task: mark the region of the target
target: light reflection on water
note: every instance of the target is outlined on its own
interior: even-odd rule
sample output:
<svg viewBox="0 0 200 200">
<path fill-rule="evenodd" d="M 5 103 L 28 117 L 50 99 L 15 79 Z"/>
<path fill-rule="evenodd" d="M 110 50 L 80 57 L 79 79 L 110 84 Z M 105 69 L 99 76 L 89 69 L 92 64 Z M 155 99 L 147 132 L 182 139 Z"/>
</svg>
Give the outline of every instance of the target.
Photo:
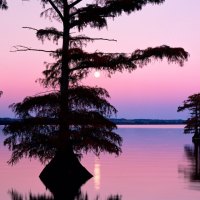
<svg viewBox="0 0 200 200">
<path fill-rule="evenodd" d="M 94 168 L 94 186 L 97 191 L 100 189 L 100 181 L 101 177 L 100 166 L 100 162 L 99 158 L 95 157 Z"/>
<path fill-rule="evenodd" d="M 199 199 L 200 193 L 200 183 L 195 180 L 195 189 L 191 186 L 192 182 L 188 175 L 194 168 L 195 161 L 191 161 L 186 154 L 185 146 L 193 146 L 192 141 L 192 135 L 183 135 L 183 126 L 160 126 L 151 125 L 150 127 L 144 126 L 119 126 L 118 133 L 122 136 L 124 141 L 122 149 L 123 153 L 118 157 L 111 155 L 103 154 L 98 158 L 91 154 L 85 155 L 81 163 L 94 175 L 81 189 L 84 195 L 87 193 L 89 200 L 94 200 L 98 195 L 100 200 L 105 200 L 111 194 L 119 194 L 123 200 L 175 200 L 177 199 L 186 200 L 190 199 L 195 200 Z M 1 176 L 0 183 L 0 200 L 10 200 L 8 193 L 12 188 L 25 195 L 30 192 L 38 194 L 49 194 L 38 178 L 39 173 L 44 168 L 36 161 L 23 160 L 14 167 L 8 166 L 5 162 L 8 158 L 10 153 L 2 145 L 2 140 L 1 138 L 0 152 L 1 156 L 0 165 L 0 172 Z"/>
</svg>

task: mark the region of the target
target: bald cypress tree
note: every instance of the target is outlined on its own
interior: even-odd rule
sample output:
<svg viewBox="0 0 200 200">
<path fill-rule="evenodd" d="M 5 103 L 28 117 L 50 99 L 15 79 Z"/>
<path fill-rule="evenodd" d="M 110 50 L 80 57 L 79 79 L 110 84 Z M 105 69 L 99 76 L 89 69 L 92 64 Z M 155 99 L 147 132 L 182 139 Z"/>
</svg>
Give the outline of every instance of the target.
<svg viewBox="0 0 200 200">
<path fill-rule="evenodd" d="M 184 101 L 182 106 L 179 106 L 177 111 L 179 112 L 183 111 L 188 110 L 190 114 L 190 116 L 186 121 L 186 125 L 184 129 L 184 133 L 189 133 L 194 134 L 193 139 L 199 139 L 200 137 L 200 93 L 196 93 L 198 94 L 194 94 L 188 97 L 188 99 Z"/>
<path fill-rule="evenodd" d="M 5 127 L 4 133 L 12 136 L 7 138 L 5 142 L 13 152 L 11 162 L 17 160 L 24 155 L 31 157 L 38 154 L 41 159 L 50 157 L 56 153 L 56 158 L 61 158 L 62 163 L 67 156 L 68 163 L 73 163 L 68 171 L 74 171 L 73 175 L 80 178 L 83 174 L 73 167 L 79 162 L 75 153 L 78 149 L 93 150 L 97 154 L 102 151 L 118 154 L 121 150 L 121 137 L 113 133 L 113 129 L 117 127 L 106 118 L 107 114 L 115 112 L 115 108 L 104 99 L 109 96 L 104 89 L 84 87 L 80 85 L 80 81 L 88 75 L 93 70 L 102 70 L 107 71 L 109 75 L 119 72 L 127 71 L 131 72 L 139 67 L 142 67 L 155 60 L 163 60 L 165 57 L 169 63 L 176 63 L 182 66 L 188 57 L 188 53 L 182 48 L 174 48 L 164 45 L 152 48 L 152 47 L 143 50 L 137 49 L 130 54 L 122 53 L 98 52 L 96 51 L 91 53 L 83 50 L 83 45 L 98 40 L 110 40 L 106 38 L 89 37 L 80 33 L 85 27 L 96 28 L 100 30 L 107 26 L 107 20 L 111 18 L 114 19 L 124 13 L 129 14 L 133 12 L 138 11 L 148 4 L 162 4 L 165 0 L 114 0 L 92 1 L 90 2 L 82 0 L 41 0 L 44 10 L 40 15 L 47 16 L 62 23 L 62 30 L 58 30 L 53 27 L 38 29 L 27 27 L 36 31 L 36 35 L 38 39 L 43 41 L 46 39 L 56 42 L 61 41 L 62 45 L 60 49 L 54 50 L 39 50 L 22 46 L 15 46 L 16 51 L 42 51 L 50 53 L 55 59 L 55 63 L 47 65 L 43 73 L 45 77 L 39 81 L 46 87 L 58 88 L 58 93 L 53 93 L 40 97 L 36 97 L 26 98 L 22 103 L 18 103 L 11 106 L 14 112 L 23 119 L 16 124 Z M 51 137 L 50 141 L 54 141 L 54 146 L 52 147 L 48 137 L 48 146 L 43 135 L 47 136 L 51 135 L 57 138 Z M 6 1 L 1 1 L 2 8 L 7 6 Z M 34 148 L 34 145 L 41 144 L 39 148 Z M 90 94 L 92 98 L 88 101 L 86 101 Z M 37 135 L 42 129 L 43 131 L 42 135 Z M 30 142 L 28 141 L 30 136 L 29 132 L 32 134 Z M 34 130 L 26 131 L 34 126 Z M 71 34 L 76 30 L 77 34 Z M 20 134 L 24 132 L 27 134 Z"/>
</svg>

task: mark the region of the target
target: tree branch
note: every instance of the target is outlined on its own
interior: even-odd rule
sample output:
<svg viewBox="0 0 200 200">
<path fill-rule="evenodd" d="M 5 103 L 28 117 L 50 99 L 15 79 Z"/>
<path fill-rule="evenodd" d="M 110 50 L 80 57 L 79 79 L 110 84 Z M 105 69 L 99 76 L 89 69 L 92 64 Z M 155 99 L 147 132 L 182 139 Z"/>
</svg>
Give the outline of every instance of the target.
<svg viewBox="0 0 200 200">
<path fill-rule="evenodd" d="M 81 66 L 79 66 L 77 67 L 72 68 L 68 71 L 70 71 L 70 73 L 78 70 L 82 70 L 86 69 L 93 68 L 92 66 L 83 66 L 85 67 Z"/>
<path fill-rule="evenodd" d="M 70 13 L 70 15 L 68 16 L 72 17 L 76 15 L 82 13 L 80 12 L 84 12 L 84 10 L 78 9 L 74 12 Z"/>
<path fill-rule="evenodd" d="M 56 53 L 56 51 L 45 50 L 41 49 L 37 49 L 31 48 L 25 46 L 19 45 L 13 46 L 14 50 L 9 51 L 11 52 L 15 52 L 24 51 L 37 51 L 49 53 Z"/>
<path fill-rule="evenodd" d="M 42 94 L 47 94 L 47 93 L 51 94 L 56 92 L 59 93 L 59 90 L 50 90 L 48 91 L 40 92 L 34 95 L 34 97 L 40 96 Z"/>
<path fill-rule="evenodd" d="M 118 41 L 114 39 L 100 38 L 93 38 L 87 37 L 81 36 L 83 37 L 71 37 L 70 40 L 98 40 L 111 41 L 117 42 Z"/>
<path fill-rule="evenodd" d="M 70 40 L 94 40 L 92 41 L 97 40 L 111 41 L 116 42 L 118 41 L 114 39 L 102 38 L 92 38 L 84 36 L 79 36 L 75 37 L 70 37 Z M 23 27 L 21 28 L 33 30 L 35 31 L 39 31 L 41 29 L 37 29 L 32 27 Z"/>
<path fill-rule="evenodd" d="M 69 5 L 70 8 L 74 7 L 76 5 L 82 1 L 83 0 L 77 0 L 75 1 Z"/>
<path fill-rule="evenodd" d="M 56 12 L 59 16 L 62 21 L 64 21 L 64 18 L 62 14 L 58 8 L 53 2 L 52 0 L 48 0 L 48 1 Z"/>
<path fill-rule="evenodd" d="M 38 31 L 38 29 L 30 27 L 23 27 L 21 28 L 33 30 L 35 31 Z"/>
</svg>

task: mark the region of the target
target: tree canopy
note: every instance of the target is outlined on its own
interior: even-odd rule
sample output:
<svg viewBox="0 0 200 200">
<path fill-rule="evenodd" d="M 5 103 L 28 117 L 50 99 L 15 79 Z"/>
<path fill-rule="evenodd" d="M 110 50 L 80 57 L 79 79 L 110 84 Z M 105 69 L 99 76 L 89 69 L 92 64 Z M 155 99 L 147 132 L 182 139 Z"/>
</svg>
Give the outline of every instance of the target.
<svg viewBox="0 0 200 200">
<path fill-rule="evenodd" d="M 200 93 L 196 93 L 198 94 L 194 94 L 188 97 L 188 99 L 184 101 L 182 106 L 179 106 L 177 111 L 180 112 L 186 110 L 188 110 L 190 114 L 190 116 L 186 121 L 186 125 L 184 129 L 185 134 L 186 133 L 190 133 L 194 134 L 194 137 L 199 137 L 200 135 Z"/>
<path fill-rule="evenodd" d="M 13 152 L 10 163 L 15 163 L 24 156 L 31 157 L 38 157 L 43 162 L 53 157 L 59 144 L 58 139 L 59 141 L 59 121 L 58 117 L 59 111 L 59 103 L 60 93 L 52 93 L 40 96 L 30 97 L 25 98 L 23 102 L 11 105 L 11 107 L 14 112 L 21 120 L 9 125 L 4 128 L 4 134 L 10 135 L 4 142 Z M 116 129 L 116 125 L 107 119 L 111 115 L 116 114 L 116 109 L 105 99 L 110 96 L 105 89 L 97 87 L 76 86 L 69 89 L 69 104 L 70 102 L 69 123 L 70 139 L 73 145 L 73 148 L 76 154 L 80 155 L 84 152 L 92 151 L 98 156 L 100 152 L 105 151 L 111 153 L 119 154 L 121 151 L 120 145 L 121 147 L 122 138 L 112 131 Z"/>
</svg>

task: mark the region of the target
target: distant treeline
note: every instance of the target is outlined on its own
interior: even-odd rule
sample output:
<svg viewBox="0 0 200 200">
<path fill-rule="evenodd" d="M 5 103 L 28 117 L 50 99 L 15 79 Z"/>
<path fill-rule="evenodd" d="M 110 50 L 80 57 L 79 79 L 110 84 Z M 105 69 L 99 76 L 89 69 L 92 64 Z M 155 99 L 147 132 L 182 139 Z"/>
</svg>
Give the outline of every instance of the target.
<svg viewBox="0 0 200 200">
<path fill-rule="evenodd" d="M 8 118 L 0 118 L 0 125 L 5 125 L 10 124 L 14 122 L 18 121 L 18 119 Z"/>
<path fill-rule="evenodd" d="M 143 125 L 148 124 L 146 125 L 150 124 L 154 125 L 159 124 L 157 125 L 166 124 L 185 124 L 185 120 L 179 119 L 170 120 L 160 119 L 126 119 L 122 118 L 118 119 L 114 118 L 111 118 L 110 120 L 115 123 L 119 125 L 121 124 L 121 125 L 125 124 L 129 125 L 131 124 L 140 125 L 145 124 Z M 0 118 L 0 125 L 5 125 L 10 124 L 19 120 L 20 119 L 6 118 Z"/>
<path fill-rule="evenodd" d="M 150 124 L 154 125 L 158 124 L 159 125 L 166 124 L 170 125 L 171 124 L 185 124 L 185 120 L 179 119 L 170 120 L 160 119 L 128 119 L 120 118 L 122 119 L 111 118 L 110 120 L 115 123 L 119 125 L 121 124 L 121 125 L 125 124 L 129 125 L 131 124 L 140 125 L 144 124 L 148 125 Z"/>
</svg>

